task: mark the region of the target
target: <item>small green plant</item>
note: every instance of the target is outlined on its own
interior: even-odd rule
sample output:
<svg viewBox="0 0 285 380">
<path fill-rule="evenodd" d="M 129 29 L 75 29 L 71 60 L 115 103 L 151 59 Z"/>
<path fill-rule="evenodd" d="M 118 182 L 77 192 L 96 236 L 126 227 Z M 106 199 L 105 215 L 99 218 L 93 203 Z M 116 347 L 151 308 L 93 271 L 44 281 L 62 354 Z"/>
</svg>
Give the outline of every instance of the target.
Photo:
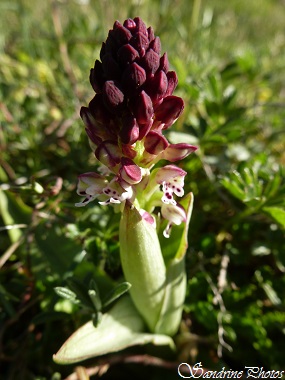
<svg viewBox="0 0 285 380">
<path fill-rule="evenodd" d="M 186 289 L 186 280 L 184 259 L 187 247 L 187 233 L 192 210 L 193 194 L 187 194 L 179 205 L 174 197 L 183 197 L 185 171 L 174 164 L 159 166 L 161 160 L 173 162 L 180 161 L 198 148 L 186 143 L 170 144 L 162 133 L 172 125 L 182 112 L 184 105 L 182 98 L 172 95 L 178 81 L 175 71 L 170 71 L 166 53 L 160 56 L 161 50 L 160 39 L 155 37 L 152 27 L 147 28 L 141 18 L 127 19 L 123 25 L 116 21 L 100 51 L 101 62 L 97 59 L 90 73 L 90 82 L 96 93 L 89 106 L 81 108 L 81 116 L 85 124 L 91 147 L 99 163 L 97 172 L 90 172 L 80 175 L 77 193 L 85 198 L 75 205 L 82 207 L 97 199 L 102 206 L 112 205 L 121 214 L 119 231 L 120 259 L 125 278 L 130 285 L 130 296 L 137 311 L 151 333 L 172 336 L 176 333 L 180 325 Z M 90 332 L 84 341 L 78 339 L 82 334 L 82 327 L 64 345 L 54 358 L 58 363 L 82 360 L 81 349 L 84 349 L 84 357 L 91 357 L 101 352 L 105 353 L 112 342 L 103 337 L 104 345 L 101 340 L 94 342 L 95 336 Z M 92 303 L 95 313 L 94 335 L 98 335 L 105 324 L 100 324 L 102 304 L 93 285 L 85 302 Z M 74 292 L 61 288 L 56 290 L 73 302 L 77 301 Z M 160 230 L 171 248 L 162 251 L 159 238 Z M 131 336 L 127 330 L 126 346 L 134 344 L 137 331 Z M 114 320 L 114 327 L 110 321 L 108 329 L 115 332 L 119 320 Z M 178 225 L 178 230 L 172 234 L 173 227 Z"/>
</svg>

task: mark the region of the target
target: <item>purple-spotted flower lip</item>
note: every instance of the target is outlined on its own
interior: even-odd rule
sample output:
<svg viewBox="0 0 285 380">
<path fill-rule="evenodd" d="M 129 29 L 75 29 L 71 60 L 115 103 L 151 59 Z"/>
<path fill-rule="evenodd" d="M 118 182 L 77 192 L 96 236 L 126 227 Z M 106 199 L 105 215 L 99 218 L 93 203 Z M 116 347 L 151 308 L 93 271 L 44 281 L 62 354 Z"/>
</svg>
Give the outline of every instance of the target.
<svg viewBox="0 0 285 380">
<path fill-rule="evenodd" d="M 184 178 L 187 173 L 182 169 L 174 165 L 168 165 L 157 170 L 155 178 L 157 183 L 163 186 L 162 187 L 163 195 L 161 199 L 163 203 L 168 204 L 176 205 L 176 202 L 173 196 L 174 195 L 181 197 L 184 195 Z"/>
<path fill-rule="evenodd" d="M 133 194 L 133 191 L 131 186 L 127 186 L 123 187 L 115 178 L 103 189 L 102 194 L 103 194 L 108 197 L 107 200 L 99 202 L 99 204 L 103 205 L 114 204 L 118 204 L 122 203 L 128 199 L 132 198 Z"/>
<path fill-rule="evenodd" d="M 131 199 L 133 195 L 133 191 L 132 187 L 128 184 L 119 180 L 118 177 L 114 177 L 109 181 L 103 176 L 93 172 L 89 172 L 79 176 L 79 180 L 77 193 L 80 195 L 85 197 L 82 201 L 75 204 L 78 207 L 82 207 L 86 205 L 95 199 L 99 199 L 100 200 L 99 204 L 103 205 L 114 204 L 118 204 L 123 203 L 126 199 Z"/>
</svg>

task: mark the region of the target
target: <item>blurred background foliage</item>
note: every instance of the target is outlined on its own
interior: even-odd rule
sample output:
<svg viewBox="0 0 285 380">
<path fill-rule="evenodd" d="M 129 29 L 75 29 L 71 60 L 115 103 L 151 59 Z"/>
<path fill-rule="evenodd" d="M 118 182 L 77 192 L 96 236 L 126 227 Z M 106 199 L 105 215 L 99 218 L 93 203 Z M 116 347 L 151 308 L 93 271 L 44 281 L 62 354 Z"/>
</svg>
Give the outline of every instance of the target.
<svg viewBox="0 0 285 380">
<path fill-rule="evenodd" d="M 122 281 L 119 258 L 118 217 L 110 208 L 92 205 L 83 209 L 75 209 L 77 174 L 93 170 L 95 161 L 89 148 L 83 125 L 79 117 L 80 106 L 88 103 L 93 94 L 88 78 L 89 72 L 114 21 L 139 16 L 160 35 L 163 51 L 167 51 L 171 65 L 178 72 L 179 84 L 176 94 L 183 97 L 186 107 L 182 116 L 168 133 L 171 142 L 185 141 L 199 145 L 199 151 L 179 164 L 188 172 L 185 189 L 195 194 L 195 205 L 189 233 L 189 249 L 187 255 L 188 290 L 181 330 L 176 338 L 177 352 L 152 351 L 151 347 L 130 349 L 123 353 L 94 360 L 86 364 L 102 379 L 137 378 L 175 378 L 177 363 L 202 361 L 204 367 L 212 369 L 225 367 L 240 370 L 250 365 L 279 370 L 284 368 L 285 342 L 285 239 L 285 185 L 284 174 L 285 152 L 285 52 L 285 2 L 280 0 L 234 0 L 228 1 L 210 0 L 115 0 L 52 0 L 44 2 L 33 0 L 1 0 L 0 5 L 0 306 L 0 362 L 2 379 L 62 379 L 74 371 L 74 366 L 60 367 L 52 362 L 52 355 L 75 329 L 91 318 L 91 311 L 60 298 L 53 288 L 65 286 L 71 281 L 87 291 L 90 280 L 95 280 L 103 296 L 115 283 Z M 145 353 L 163 358 L 159 366 L 145 366 Z M 124 359 L 133 355 L 144 360 L 138 364 L 124 364 Z"/>
</svg>

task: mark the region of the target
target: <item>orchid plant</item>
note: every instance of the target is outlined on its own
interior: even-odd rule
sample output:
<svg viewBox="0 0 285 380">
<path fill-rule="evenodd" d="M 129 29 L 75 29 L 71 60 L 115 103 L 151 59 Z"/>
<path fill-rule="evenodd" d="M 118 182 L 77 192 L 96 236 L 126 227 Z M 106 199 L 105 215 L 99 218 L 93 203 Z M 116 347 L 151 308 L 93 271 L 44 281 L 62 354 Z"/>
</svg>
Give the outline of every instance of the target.
<svg viewBox="0 0 285 380">
<path fill-rule="evenodd" d="M 184 180 L 187 173 L 181 168 L 172 163 L 182 160 L 198 148 L 185 143 L 171 144 L 164 135 L 164 131 L 171 127 L 183 110 L 185 104 L 181 98 L 173 95 L 178 82 L 176 73 L 170 70 L 166 52 L 161 56 L 160 38 L 155 36 L 152 27 L 147 28 L 143 21 L 138 17 L 133 19 L 128 19 L 122 24 L 116 21 L 100 51 L 100 60 L 96 60 L 89 79 L 96 94 L 87 107 L 82 107 L 80 114 L 85 126 L 90 145 L 98 161 L 97 171 L 84 173 L 79 176 L 77 193 L 83 197 L 76 207 L 83 207 L 94 201 L 98 201 L 101 206 L 113 206 L 121 214 L 119 235 L 121 263 L 125 279 L 131 286 L 129 291 L 130 295 L 122 297 L 108 313 L 104 314 L 101 321 L 96 327 L 89 323 L 77 331 L 63 346 L 53 359 L 60 363 L 72 362 L 129 346 L 150 341 L 165 345 L 179 328 L 186 288 L 186 278 L 184 264 L 184 258 L 187 247 L 187 233 L 192 210 L 193 198 L 192 194 L 184 195 Z M 118 344 L 114 346 L 112 331 Z M 168 162 L 166 166 L 161 166 L 161 162 Z"/>
</svg>

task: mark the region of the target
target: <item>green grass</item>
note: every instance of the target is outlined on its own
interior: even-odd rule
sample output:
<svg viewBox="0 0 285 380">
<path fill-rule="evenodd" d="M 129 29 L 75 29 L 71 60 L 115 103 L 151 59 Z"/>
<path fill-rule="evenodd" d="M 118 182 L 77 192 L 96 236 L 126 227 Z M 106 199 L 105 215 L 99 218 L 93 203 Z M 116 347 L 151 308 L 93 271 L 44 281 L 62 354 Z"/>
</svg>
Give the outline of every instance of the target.
<svg viewBox="0 0 285 380">
<path fill-rule="evenodd" d="M 185 112 L 168 134 L 171 140 L 195 142 L 199 147 L 198 153 L 181 163 L 188 172 L 186 189 L 195 193 L 195 205 L 189 233 L 189 249 L 187 255 L 188 289 L 182 330 L 177 338 L 178 350 L 174 357 L 158 351 L 154 354 L 176 362 L 202 362 L 205 367 L 212 369 L 225 367 L 240 370 L 248 365 L 261 366 L 269 370 L 280 370 L 284 367 L 285 295 L 285 252 L 284 229 L 285 224 L 284 135 L 285 73 L 284 2 L 275 0 L 189 1 L 185 0 L 167 1 L 54 1 L 3 0 L 0 5 L 0 157 L 0 346 L 1 373 L 5 379 L 61 379 L 73 371 L 73 367 L 60 367 L 52 362 L 52 355 L 75 329 L 91 317 L 89 313 L 62 300 L 55 294 L 54 287 L 66 285 L 66 280 L 73 277 L 84 283 L 94 277 L 103 290 L 108 277 L 115 282 L 121 278 L 117 236 L 118 217 L 110 209 L 94 205 L 85 209 L 75 209 L 77 174 L 93 170 L 94 162 L 79 114 L 79 106 L 88 104 L 93 94 L 88 78 L 89 72 L 114 21 L 139 16 L 160 35 L 163 51 L 167 51 L 171 66 L 178 72 L 179 84 L 176 93 L 185 100 Z M 144 367 L 119 364 L 113 368 L 125 378 L 145 378 Z M 163 366 L 147 373 L 150 378 L 174 378 L 178 373 L 164 370 Z M 224 331 L 224 339 L 233 351 L 224 348 L 220 358 L 222 340 L 218 338 L 218 327 Z M 227 261 L 225 282 L 219 287 L 221 268 Z M 148 348 L 127 351 L 125 355 L 151 353 Z M 102 379 L 116 378 L 111 368 Z M 112 363 L 112 357 L 106 357 L 105 362 Z M 87 367 L 98 363 L 95 358 Z"/>
</svg>

